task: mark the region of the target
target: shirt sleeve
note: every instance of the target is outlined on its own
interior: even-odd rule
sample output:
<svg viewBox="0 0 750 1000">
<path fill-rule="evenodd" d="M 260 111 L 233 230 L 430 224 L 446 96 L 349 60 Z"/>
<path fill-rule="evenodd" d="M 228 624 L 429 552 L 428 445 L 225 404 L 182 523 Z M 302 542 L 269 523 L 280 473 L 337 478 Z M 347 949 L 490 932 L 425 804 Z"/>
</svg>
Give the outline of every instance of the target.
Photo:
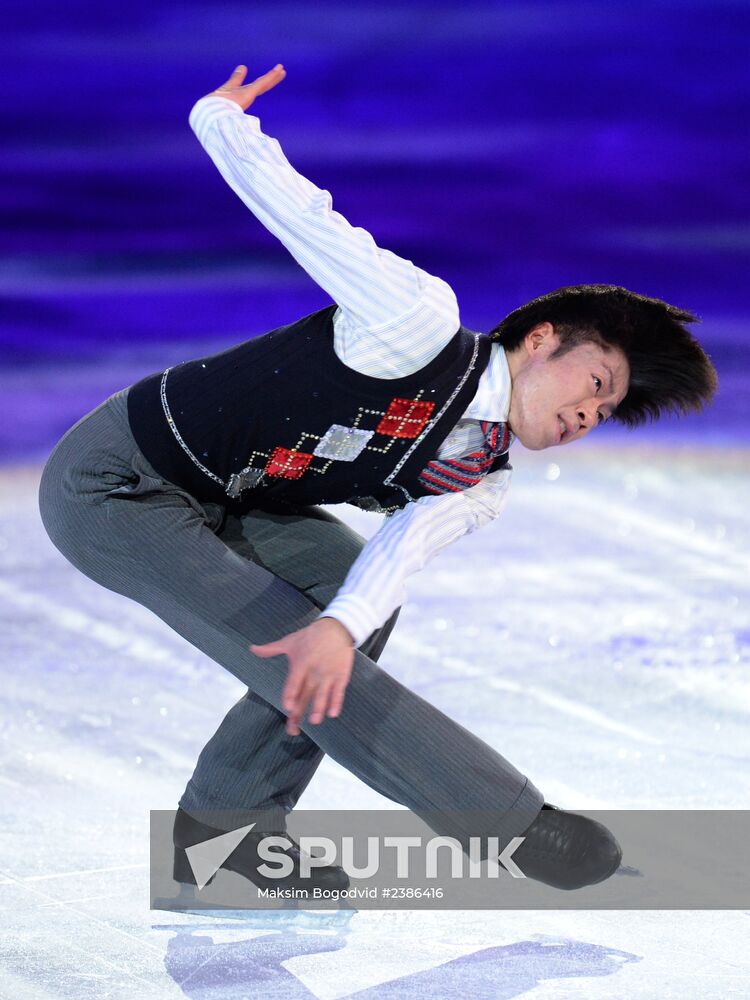
<svg viewBox="0 0 750 1000">
<path fill-rule="evenodd" d="M 470 534 L 499 516 L 506 504 L 512 469 L 507 467 L 486 476 L 476 485 L 466 490 L 419 498 L 385 519 L 378 531 L 370 538 L 355 561 L 337 594 L 318 617 L 334 617 L 347 627 L 357 647 L 375 630 L 383 625 L 395 609 L 405 602 L 407 577 L 421 569 L 444 548 L 465 534 Z"/>
<path fill-rule="evenodd" d="M 243 112 L 236 102 L 209 94 L 194 104 L 188 122 L 228 185 L 266 228 L 275 235 L 307 273 L 338 304 L 343 315 L 337 326 L 337 353 L 351 367 L 377 377 L 392 378 L 418 370 L 441 351 L 461 325 L 456 297 L 448 284 L 388 250 L 380 248 L 367 230 L 353 226 L 333 208 L 331 194 L 300 175 L 290 164 L 276 139 L 262 132 L 258 117 Z"/>
</svg>

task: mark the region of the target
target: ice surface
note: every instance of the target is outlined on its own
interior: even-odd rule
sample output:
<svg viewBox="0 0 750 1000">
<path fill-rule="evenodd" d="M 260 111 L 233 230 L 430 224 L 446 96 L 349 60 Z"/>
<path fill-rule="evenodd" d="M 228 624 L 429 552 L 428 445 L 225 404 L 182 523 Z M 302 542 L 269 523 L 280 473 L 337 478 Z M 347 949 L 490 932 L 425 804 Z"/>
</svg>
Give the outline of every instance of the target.
<svg viewBox="0 0 750 1000">
<path fill-rule="evenodd" d="M 222 997 L 498 998 L 747 997 L 747 912 L 452 912 L 164 913 L 148 910 L 148 810 L 174 807 L 202 746 L 242 691 L 241 684 L 143 608 L 94 584 L 65 562 L 46 538 L 36 510 L 37 466 L 13 466 L 0 472 L 0 594 L 3 612 L 0 899 L 3 955 L 0 994 L 22 998 Z M 515 455 L 511 502 L 499 521 L 446 550 L 410 584 L 410 597 L 380 664 L 502 752 L 562 808 L 750 808 L 749 555 L 746 509 L 750 470 L 746 449 L 702 444 L 602 445 L 586 442 L 573 449 Z M 299 802 L 305 808 L 396 808 L 327 758 Z M 331 509 L 369 536 L 381 517 L 340 505 Z"/>
</svg>

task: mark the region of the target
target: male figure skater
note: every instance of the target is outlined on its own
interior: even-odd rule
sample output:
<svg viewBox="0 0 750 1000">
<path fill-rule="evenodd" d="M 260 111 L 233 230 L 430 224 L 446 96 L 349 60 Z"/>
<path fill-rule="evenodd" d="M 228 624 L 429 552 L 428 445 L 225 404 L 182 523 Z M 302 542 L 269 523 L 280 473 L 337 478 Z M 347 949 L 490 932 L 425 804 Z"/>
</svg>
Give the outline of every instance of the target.
<svg viewBox="0 0 750 1000">
<path fill-rule="evenodd" d="M 709 359 L 682 324 L 696 320 L 691 313 L 615 286 L 575 286 L 544 295 L 514 311 L 486 336 L 461 326 L 455 295 L 445 282 L 386 250 L 332 209 L 331 196 L 298 174 L 247 108 L 286 76 L 280 64 L 248 85 L 244 66 L 192 108 L 189 123 L 230 187 L 328 294 L 335 304 L 230 349 L 155 373 L 116 393 L 67 432 L 48 459 L 40 486 L 40 508 L 45 528 L 60 551 L 93 580 L 144 605 L 249 686 L 202 752 L 175 821 L 175 878 L 192 881 L 184 848 L 252 821 L 256 826 L 224 864 L 259 885 L 257 836 L 285 828 L 285 820 L 326 752 L 381 793 L 424 816 L 436 832 L 467 843 L 470 836 L 526 837 L 513 858 L 527 876 L 568 890 L 603 880 L 620 864 L 620 846 L 603 826 L 545 803 L 542 794 L 502 756 L 376 666 L 405 596 L 405 581 L 449 543 L 494 521 L 505 506 L 510 475 L 508 448 L 515 437 L 531 450 L 570 444 L 609 418 L 634 426 L 665 411 L 699 409 L 712 397 L 717 379 Z M 347 502 L 388 515 L 368 544 L 319 504 Z M 348 884 L 340 868 L 316 869 L 315 884 L 333 888 Z M 298 885 L 299 850 L 288 841 L 295 874 L 275 885 Z"/>
</svg>

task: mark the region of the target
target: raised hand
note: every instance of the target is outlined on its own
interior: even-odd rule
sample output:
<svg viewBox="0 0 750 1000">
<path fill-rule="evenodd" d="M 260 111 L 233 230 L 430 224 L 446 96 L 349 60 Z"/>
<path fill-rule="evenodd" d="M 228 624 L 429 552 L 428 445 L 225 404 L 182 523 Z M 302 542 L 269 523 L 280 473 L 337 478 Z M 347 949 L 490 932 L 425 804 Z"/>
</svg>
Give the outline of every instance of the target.
<svg viewBox="0 0 750 1000">
<path fill-rule="evenodd" d="M 243 110 L 247 110 L 257 97 L 271 89 L 284 79 L 286 72 L 282 64 L 277 64 L 274 68 L 247 84 L 242 85 L 248 70 L 245 65 L 239 65 L 225 83 L 210 94 L 234 100 Z"/>
</svg>

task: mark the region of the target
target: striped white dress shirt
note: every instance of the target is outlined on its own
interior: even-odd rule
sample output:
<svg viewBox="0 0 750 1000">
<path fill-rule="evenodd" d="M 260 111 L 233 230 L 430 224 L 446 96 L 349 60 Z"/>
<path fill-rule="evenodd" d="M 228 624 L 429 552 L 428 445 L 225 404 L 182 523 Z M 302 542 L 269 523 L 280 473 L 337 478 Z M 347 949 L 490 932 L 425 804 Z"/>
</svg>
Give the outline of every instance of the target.
<svg viewBox="0 0 750 1000">
<path fill-rule="evenodd" d="M 354 370 L 382 379 L 397 378 L 419 370 L 444 348 L 461 324 L 456 296 L 447 283 L 379 246 L 365 229 L 351 226 L 332 206 L 332 195 L 300 175 L 289 163 L 276 140 L 261 131 L 259 118 L 246 113 L 232 100 L 209 95 L 196 102 L 189 115 L 190 126 L 228 184 L 255 216 L 279 240 L 316 283 L 329 294 L 338 307 L 334 315 L 334 349 L 341 360 Z M 361 551 L 333 600 L 319 615 L 342 621 L 358 646 L 406 600 L 406 581 L 446 546 L 498 517 L 506 503 L 511 470 L 498 470 L 467 490 L 418 498 L 386 518 Z M 510 404 L 510 376 L 503 348 L 493 343 L 490 362 L 481 377 L 475 397 L 438 451 L 437 458 L 458 457 L 482 446 L 483 438 L 479 420 L 506 421 Z"/>
</svg>

